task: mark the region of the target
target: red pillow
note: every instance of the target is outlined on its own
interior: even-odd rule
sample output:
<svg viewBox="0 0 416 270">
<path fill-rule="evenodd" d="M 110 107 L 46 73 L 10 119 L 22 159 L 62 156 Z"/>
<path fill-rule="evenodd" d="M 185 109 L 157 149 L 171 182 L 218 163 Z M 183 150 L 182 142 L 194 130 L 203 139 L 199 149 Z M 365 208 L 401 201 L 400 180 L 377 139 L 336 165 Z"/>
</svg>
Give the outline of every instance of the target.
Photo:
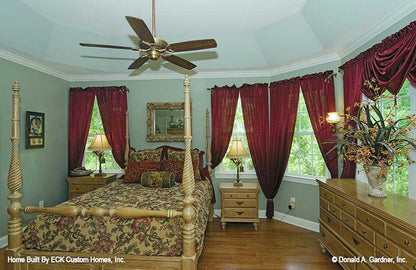
<svg viewBox="0 0 416 270">
<path fill-rule="evenodd" d="M 184 161 L 180 160 L 163 160 L 161 163 L 161 170 L 173 173 L 176 182 L 180 183 L 182 182 Z M 199 173 L 199 169 L 197 165 L 198 164 L 198 160 L 192 160 L 192 161 L 194 172 L 195 179 L 200 180 L 201 178 L 200 174 Z"/>
<path fill-rule="evenodd" d="M 141 177 L 144 172 L 149 171 L 159 171 L 161 166 L 160 167 L 160 162 L 152 161 L 129 161 L 128 164 L 125 174 L 125 179 L 124 177 L 125 182 L 132 183 L 136 183 L 134 182 L 140 183 Z"/>
</svg>

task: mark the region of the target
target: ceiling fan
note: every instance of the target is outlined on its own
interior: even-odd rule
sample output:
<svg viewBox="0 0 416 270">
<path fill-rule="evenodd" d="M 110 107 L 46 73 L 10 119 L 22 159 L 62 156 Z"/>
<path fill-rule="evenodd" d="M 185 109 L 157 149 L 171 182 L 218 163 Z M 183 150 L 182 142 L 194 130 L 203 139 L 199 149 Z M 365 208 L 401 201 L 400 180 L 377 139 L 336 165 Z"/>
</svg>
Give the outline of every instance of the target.
<svg viewBox="0 0 416 270">
<path fill-rule="evenodd" d="M 198 50 L 213 48 L 217 47 L 216 39 L 207 39 L 187 41 L 169 44 L 166 41 L 155 36 L 155 0 L 152 0 L 152 33 L 143 20 L 135 17 L 125 16 L 128 22 L 140 39 L 139 43 L 139 47 L 131 47 L 111 45 L 98 44 L 84 43 L 80 43 L 81 46 L 118 49 L 124 49 L 143 52 L 145 53 L 133 62 L 128 69 L 137 69 L 149 60 L 156 60 L 161 57 L 165 60 L 186 69 L 190 70 L 196 67 L 196 65 L 182 58 L 172 54 L 175 52 L 180 52 Z"/>
</svg>

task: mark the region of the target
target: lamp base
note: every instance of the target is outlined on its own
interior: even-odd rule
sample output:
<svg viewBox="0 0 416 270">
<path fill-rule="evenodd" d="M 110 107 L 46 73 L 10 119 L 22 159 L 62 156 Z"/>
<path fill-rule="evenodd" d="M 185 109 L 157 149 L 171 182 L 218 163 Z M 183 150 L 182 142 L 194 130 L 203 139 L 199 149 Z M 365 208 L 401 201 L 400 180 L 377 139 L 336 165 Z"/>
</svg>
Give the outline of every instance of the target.
<svg viewBox="0 0 416 270">
<path fill-rule="evenodd" d="M 95 173 L 94 176 L 96 177 L 100 177 L 105 176 L 108 174 L 104 173 Z"/>
<path fill-rule="evenodd" d="M 232 184 L 236 187 L 240 187 L 243 186 L 243 183 L 239 182 L 234 182 L 234 184 Z"/>
</svg>

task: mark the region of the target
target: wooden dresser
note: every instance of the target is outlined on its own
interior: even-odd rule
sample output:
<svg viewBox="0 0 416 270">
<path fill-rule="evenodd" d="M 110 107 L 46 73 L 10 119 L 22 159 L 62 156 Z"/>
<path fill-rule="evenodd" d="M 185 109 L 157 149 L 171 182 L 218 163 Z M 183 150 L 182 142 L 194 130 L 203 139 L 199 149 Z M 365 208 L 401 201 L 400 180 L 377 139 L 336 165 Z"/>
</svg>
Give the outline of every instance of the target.
<svg viewBox="0 0 416 270">
<path fill-rule="evenodd" d="M 387 192 L 387 198 L 378 198 L 372 197 L 367 194 L 368 185 L 353 179 L 331 179 L 319 182 L 320 202 L 320 236 L 319 241 L 323 251 L 328 251 L 339 260 L 340 256 L 344 258 L 358 258 L 362 263 L 339 263 L 345 269 L 409 269 L 416 270 L 416 201 L 405 197 Z M 382 258 L 394 258 L 395 264 L 387 262 L 382 263 L 374 261 L 380 258 L 386 260 Z"/>
<path fill-rule="evenodd" d="M 76 177 L 68 177 L 67 179 L 69 186 L 68 196 L 70 200 L 71 199 L 78 196 L 101 187 L 112 182 L 116 180 L 116 174 L 109 174 L 109 173 L 104 176 L 95 176 L 92 174 L 88 176 Z"/>
<path fill-rule="evenodd" d="M 258 215 L 258 201 L 259 185 L 254 183 L 243 183 L 243 186 L 236 187 L 231 183 L 220 183 L 221 201 L 221 225 L 224 230 L 226 226 L 226 222 L 252 222 L 256 231 L 258 228 L 258 224 L 259 220 Z"/>
</svg>

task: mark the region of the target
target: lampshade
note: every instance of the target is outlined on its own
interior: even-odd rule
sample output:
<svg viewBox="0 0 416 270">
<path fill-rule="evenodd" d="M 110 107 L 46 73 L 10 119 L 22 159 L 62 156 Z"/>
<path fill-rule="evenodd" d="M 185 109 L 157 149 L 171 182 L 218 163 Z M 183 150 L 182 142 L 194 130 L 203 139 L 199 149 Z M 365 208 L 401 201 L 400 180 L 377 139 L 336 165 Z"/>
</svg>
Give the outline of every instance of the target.
<svg viewBox="0 0 416 270">
<path fill-rule="evenodd" d="M 89 150 L 96 151 L 100 151 L 111 150 L 111 146 L 109 144 L 105 134 L 96 134 L 93 141 L 88 148 Z"/>
<path fill-rule="evenodd" d="M 341 120 L 340 116 L 338 112 L 329 112 L 326 117 L 326 121 L 331 124 L 338 124 Z"/>
<path fill-rule="evenodd" d="M 248 157 L 248 154 L 244 148 L 241 140 L 240 139 L 236 139 L 232 141 L 232 145 L 231 148 L 226 157 L 232 159 L 238 159 L 246 157 Z"/>
</svg>

